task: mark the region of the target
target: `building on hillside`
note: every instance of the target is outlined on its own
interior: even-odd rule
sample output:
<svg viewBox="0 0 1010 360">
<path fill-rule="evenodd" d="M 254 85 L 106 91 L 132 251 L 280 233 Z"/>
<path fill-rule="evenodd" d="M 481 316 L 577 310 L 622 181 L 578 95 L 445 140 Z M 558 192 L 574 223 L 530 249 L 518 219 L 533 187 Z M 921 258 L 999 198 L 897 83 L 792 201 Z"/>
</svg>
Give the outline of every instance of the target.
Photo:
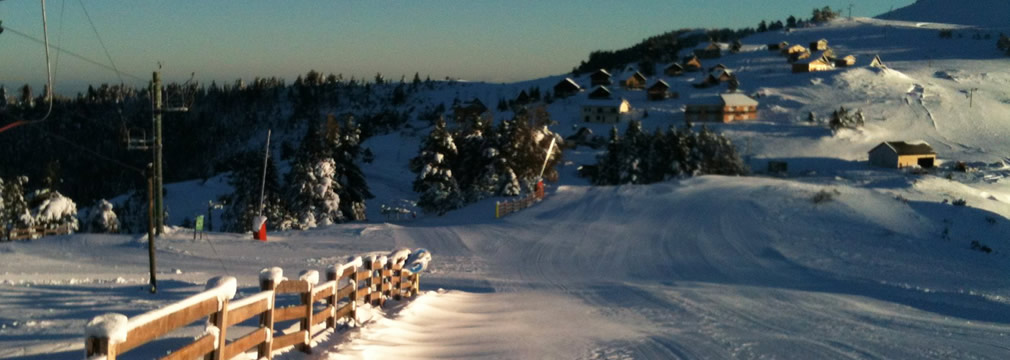
<svg viewBox="0 0 1010 360">
<path fill-rule="evenodd" d="M 936 165 L 936 153 L 930 145 L 924 142 L 914 144 L 910 144 L 902 141 L 892 141 L 890 142 L 883 142 L 869 151 L 869 161 L 871 165 L 892 168 L 902 168 L 916 166 L 924 168 L 930 168 Z"/>
<path fill-rule="evenodd" d="M 690 55 L 692 56 L 685 57 L 683 61 L 684 65 L 683 66 L 684 70 L 690 72 L 701 71 L 703 68 L 702 64 L 699 58 L 695 55 Z"/>
<path fill-rule="evenodd" d="M 721 57 L 721 48 L 714 42 L 712 42 L 704 48 L 694 50 L 694 54 L 698 57 L 704 59 L 712 59 Z"/>
<path fill-rule="evenodd" d="M 711 95 L 691 99 L 689 104 L 685 108 L 685 120 L 689 122 L 711 122 L 711 121 L 728 123 L 733 121 L 750 120 L 757 118 L 757 108 L 759 104 L 756 100 L 740 93 L 727 93 L 725 94 Z"/>
<path fill-rule="evenodd" d="M 622 86 L 627 89 L 634 90 L 640 90 L 645 88 L 646 83 L 647 79 L 644 75 L 637 71 L 634 72 L 634 73 L 622 82 Z"/>
<path fill-rule="evenodd" d="M 742 50 L 743 44 L 740 40 L 735 40 L 731 43 L 730 50 L 733 53 L 738 53 Z"/>
<path fill-rule="evenodd" d="M 780 51 L 788 48 L 789 47 L 789 43 L 785 41 L 781 41 L 783 42 L 767 44 L 767 47 L 769 51 Z"/>
<path fill-rule="evenodd" d="M 489 110 L 478 98 L 473 98 L 472 100 L 456 106 L 453 108 L 454 112 L 454 118 L 457 123 L 463 123 L 465 122 L 479 119 L 479 117 Z"/>
<path fill-rule="evenodd" d="M 591 82 L 591 86 L 608 85 L 612 85 L 612 76 L 609 72 L 604 69 L 600 69 L 590 75 Z"/>
<path fill-rule="evenodd" d="M 813 42 L 810 43 L 810 51 L 814 52 L 817 51 L 823 51 L 828 49 L 828 40 L 824 39 L 820 39 L 820 40 Z"/>
<path fill-rule="evenodd" d="M 611 91 L 605 86 L 600 85 L 596 87 L 588 93 L 587 97 L 590 99 L 610 99 L 612 95 Z"/>
<path fill-rule="evenodd" d="M 661 79 L 658 79 L 653 85 L 648 88 L 647 92 L 647 96 L 649 100 L 655 101 L 659 101 L 664 100 L 668 98 L 674 98 L 679 97 L 669 91 L 670 87 L 668 83 Z"/>
<path fill-rule="evenodd" d="M 553 90 L 555 98 L 564 98 L 576 94 L 583 90 L 575 81 L 570 78 L 564 78 L 560 82 L 554 86 Z"/>
<path fill-rule="evenodd" d="M 664 69 L 664 74 L 668 76 L 678 76 L 683 75 L 684 71 L 684 66 L 676 62 L 671 64 Z"/>
<path fill-rule="evenodd" d="M 720 63 L 708 69 L 709 72 L 713 72 L 717 70 L 723 70 L 728 69 L 724 64 Z"/>
<path fill-rule="evenodd" d="M 789 57 L 793 55 L 793 54 L 802 53 L 809 53 L 809 51 L 803 45 L 797 44 L 796 44 L 783 49 L 781 51 L 783 55 Z"/>
<path fill-rule="evenodd" d="M 810 58 L 812 53 L 808 52 L 797 52 L 795 53 L 791 53 L 788 57 L 788 61 L 789 63 L 793 63 Z"/>
<path fill-rule="evenodd" d="M 835 59 L 835 63 L 834 61 L 836 67 L 849 67 L 855 65 L 856 61 L 856 58 L 852 55 L 847 55 L 846 57 L 840 58 Z"/>
<path fill-rule="evenodd" d="M 582 108 L 582 114 L 584 122 L 611 123 L 619 123 L 631 110 L 630 103 L 624 99 L 587 99 Z"/>
<path fill-rule="evenodd" d="M 792 73 L 802 73 L 833 70 L 835 66 L 832 56 L 826 51 L 815 59 L 807 61 L 797 62 L 792 64 Z"/>
</svg>

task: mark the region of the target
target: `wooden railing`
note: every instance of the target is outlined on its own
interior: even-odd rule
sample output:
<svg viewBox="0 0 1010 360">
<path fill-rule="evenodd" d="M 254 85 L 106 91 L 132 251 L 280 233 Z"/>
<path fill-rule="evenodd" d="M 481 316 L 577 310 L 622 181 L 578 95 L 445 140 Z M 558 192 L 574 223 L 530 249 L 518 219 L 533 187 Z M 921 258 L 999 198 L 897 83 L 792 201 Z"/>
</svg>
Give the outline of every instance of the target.
<svg viewBox="0 0 1010 360">
<path fill-rule="evenodd" d="M 325 283 L 317 285 L 319 276 L 317 271 L 304 271 L 297 280 L 284 279 L 280 268 L 265 269 L 260 275 L 260 292 L 236 301 L 230 301 L 235 293 L 235 279 L 231 277 L 210 279 L 206 291 L 165 307 L 128 319 L 123 315 L 109 314 L 97 317 L 88 324 L 85 345 L 87 357 L 114 360 L 118 355 L 162 337 L 175 330 L 201 319 L 207 318 L 206 332 L 192 342 L 161 359 L 231 359 L 255 348 L 257 359 L 271 359 L 274 353 L 291 346 L 305 353 L 312 353 L 312 339 L 323 331 L 356 321 L 356 311 L 359 305 L 381 306 L 388 300 L 417 296 L 419 289 L 419 275 L 403 268 L 411 251 L 404 249 L 386 256 L 365 258 L 358 257 L 346 264 L 328 268 Z M 260 321 L 255 329 L 231 341 L 226 341 L 227 334 L 235 325 L 257 317 Z M 278 298 L 294 297 L 298 299 L 295 305 L 278 306 Z M 295 321 L 298 331 L 282 334 L 279 330 L 293 327 Z M 315 312 L 318 304 L 323 308 Z"/>
<path fill-rule="evenodd" d="M 47 228 L 44 226 L 36 226 L 24 228 L 13 228 L 8 234 L 5 229 L 0 228 L 0 240 L 12 241 L 17 240 L 35 239 L 46 236 L 70 234 L 74 231 L 70 224 L 64 224 L 54 228 Z"/>
<path fill-rule="evenodd" d="M 514 200 L 501 202 L 495 201 L 495 214 L 496 218 L 500 218 L 512 213 L 525 209 L 544 199 L 545 194 L 543 184 L 541 181 L 537 186 L 535 191 L 527 196 Z"/>
</svg>

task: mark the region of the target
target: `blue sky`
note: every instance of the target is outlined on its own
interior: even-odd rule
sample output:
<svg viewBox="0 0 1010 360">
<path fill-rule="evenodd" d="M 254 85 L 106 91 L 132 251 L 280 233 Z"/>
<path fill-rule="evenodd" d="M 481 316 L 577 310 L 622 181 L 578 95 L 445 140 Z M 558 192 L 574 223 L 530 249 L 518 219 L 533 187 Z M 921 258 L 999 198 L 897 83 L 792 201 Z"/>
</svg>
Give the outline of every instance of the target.
<svg viewBox="0 0 1010 360">
<path fill-rule="evenodd" d="M 523 80 L 567 72 L 594 50 L 625 48 L 648 36 L 684 27 L 754 27 L 761 19 L 783 19 L 789 16 L 808 17 L 814 7 L 846 8 L 853 3 L 853 16 L 871 16 L 910 4 L 914 0 L 732 0 L 564 1 L 486 1 L 480 0 L 362 1 L 160 0 L 100 1 L 83 1 L 116 66 L 124 72 L 148 79 L 160 60 L 164 77 L 170 80 L 186 79 L 194 71 L 200 81 L 231 82 L 238 78 L 279 76 L 290 80 L 309 70 L 371 78 L 379 71 L 387 78 L 411 77 L 415 72 L 438 79 L 448 76 L 477 81 L 504 82 Z M 81 0 L 48 0 L 47 5 L 51 43 L 104 64 L 109 62 L 81 7 Z M 46 79 L 43 46 L 10 32 L 0 33 L 0 83 L 10 88 L 27 83 L 40 90 Z M 75 93 L 90 83 L 119 83 L 116 73 L 63 54 L 52 51 L 58 92 Z M 1 0 L 0 19 L 6 27 L 42 39 L 40 1 L 31 0 Z M 138 79 L 123 77 L 128 84 L 143 84 Z"/>
</svg>

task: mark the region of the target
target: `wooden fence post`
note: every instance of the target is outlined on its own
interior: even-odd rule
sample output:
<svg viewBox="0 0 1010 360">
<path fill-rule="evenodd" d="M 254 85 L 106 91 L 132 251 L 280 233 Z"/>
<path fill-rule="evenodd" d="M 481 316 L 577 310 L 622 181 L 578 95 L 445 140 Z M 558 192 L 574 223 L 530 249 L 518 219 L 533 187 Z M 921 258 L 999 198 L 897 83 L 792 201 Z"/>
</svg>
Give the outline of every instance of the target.
<svg viewBox="0 0 1010 360">
<path fill-rule="evenodd" d="M 327 273 L 326 276 L 327 282 L 334 281 L 334 289 L 331 296 L 328 297 L 327 302 L 332 308 L 329 318 L 326 323 L 326 327 L 332 329 L 336 328 L 336 316 L 338 304 L 337 294 L 339 291 L 339 274 L 337 274 L 338 269 L 332 267 L 327 269 Z"/>
<path fill-rule="evenodd" d="M 114 344 L 111 343 L 109 338 L 86 338 L 86 358 L 90 358 L 100 356 L 104 356 L 104 359 L 109 360 L 115 360 L 117 355 Z"/>
<path fill-rule="evenodd" d="M 222 301 L 219 311 L 211 315 L 208 323 L 218 328 L 218 336 L 217 340 L 218 344 L 215 349 L 204 357 L 207 360 L 223 360 L 223 355 L 226 345 L 226 326 L 229 299 L 225 298 Z"/>
<path fill-rule="evenodd" d="M 301 304 L 306 306 L 306 315 L 301 321 L 301 330 L 307 331 L 304 343 L 297 346 L 303 353 L 310 354 L 312 353 L 311 342 L 311 337 L 312 333 L 311 329 L 313 314 L 312 289 L 314 288 L 314 284 L 310 281 L 308 291 L 300 294 L 301 300 Z"/>
<path fill-rule="evenodd" d="M 276 294 L 274 294 L 271 302 L 273 306 L 260 316 L 260 325 L 268 330 L 268 335 L 266 341 L 258 346 L 257 353 L 257 359 L 272 359 L 272 347 L 274 331 L 274 310 L 276 307 Z M 260 274 L 260 285 L 261 291 L 273 291 L 276 287 L 282 275 L 282 269 L 276 268 L 264 269 Z"/>
</svg>

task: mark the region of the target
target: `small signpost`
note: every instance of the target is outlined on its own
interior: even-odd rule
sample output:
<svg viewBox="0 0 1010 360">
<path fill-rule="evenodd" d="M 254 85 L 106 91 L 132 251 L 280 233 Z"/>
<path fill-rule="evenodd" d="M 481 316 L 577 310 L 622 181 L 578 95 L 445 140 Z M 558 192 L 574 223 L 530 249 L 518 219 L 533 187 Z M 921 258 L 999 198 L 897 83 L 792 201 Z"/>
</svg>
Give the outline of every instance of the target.
<svg viewBox="0 0 1010 360">
<path fill-rule="evenodd" d="M 198 239 L 197 238 L 197 234 L 199 233 L 200 234 L 200 238 L 202 241 L 202 237 L 204 228 L 204 217 L 203 215 L 199 215 L 195 217 L 194 234 L 194 240 Z"/>
</svg>

